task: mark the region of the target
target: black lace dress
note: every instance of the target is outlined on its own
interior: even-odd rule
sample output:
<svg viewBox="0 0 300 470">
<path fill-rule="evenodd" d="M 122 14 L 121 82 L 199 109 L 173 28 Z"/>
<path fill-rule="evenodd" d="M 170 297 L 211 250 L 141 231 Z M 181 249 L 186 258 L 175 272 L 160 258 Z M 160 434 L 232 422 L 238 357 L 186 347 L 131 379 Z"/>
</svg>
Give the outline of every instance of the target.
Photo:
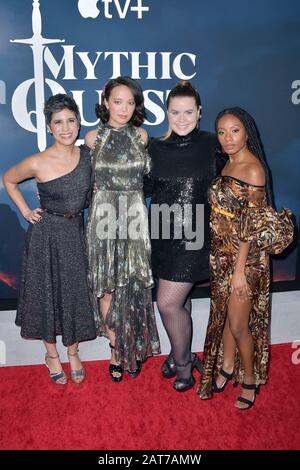
<svg viewBox="0 0 300 470">
<path fill-rule="evenodd" d="M 207 198 L 208 186 L 219 171 L 223 163 L 217 168 L 216 150 L 217 142 L 215 135 L 195 128 L 188 136 L 179 136 L 173 132 L 167 140 L 155 139 L 150 142 L 149 151 L 152 161 L 151 177 L 144 179 L 145 193 L 152 196 L 150 211 L 150 218 L 152 253 L 152 269 L 155 277 L 176 282 L 194 282 L 207 280 L 209 276 L 208 259 L 210 243 L 209 232 L 209 218 L 210 210 Z M 170 238 L 166 239 L 163 232 L 167 227 L 161 216 L 158 220 L 157 213 L 158 206 L 164 204 L 175 207 L 174 216 L 171 212 L 170 221 Z"/>
</svg>

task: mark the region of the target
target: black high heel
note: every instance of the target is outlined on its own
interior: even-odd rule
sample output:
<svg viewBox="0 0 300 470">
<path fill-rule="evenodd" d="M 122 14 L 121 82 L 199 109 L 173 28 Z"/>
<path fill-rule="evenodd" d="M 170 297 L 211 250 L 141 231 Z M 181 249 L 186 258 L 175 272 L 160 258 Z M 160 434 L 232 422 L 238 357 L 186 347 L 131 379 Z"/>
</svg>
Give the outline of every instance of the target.
<svg viewBox="0 0 300 470">
<path fill-rule="evenodd" d="M 197 369 L 200 374 L 204 373 L 203 372 L 203 365 L 201 360 L 196 353 L 192 353 L 192 371 L 195 367 Z"/>
<path fill-rule="evenodd" d="M 195 382 L 195 380 L 192 374 L 192 367 L 191 370 L 191 374 L 189 378 L 186 378 L 176 379 L 173 384 L 173 388 L 178 392 L 184 392 L 190 389 L 194 386 Z M 184 364 L 174 364 L 176 365 L 176 369 L 184 368 L 188 366 L 190 364 L 192 364 L 192 360 L 191 360 Z"/>
<path fill-rule="evenodd" d="M 142 362 L 138 360 L 136 360 L 137 368 L 137 369 L 133 371 L 129 371 L 129 370 L 127 371 L 129 376 L 132 378 L 136 378 L 140 373 L 142 368 Z"/>
<path fill-rule="evenodd" d="M 161 367 L 161 370 L 163 377 L 168 379 L 176 376 L 176 366 L 173 357 L 173 355 L 172 351 L 171 351 L 163 363 Z M 200 359 L 197 355 L 196 353 L 192 353 L 192 371 L 195 367 L 197 369 L 199 373 L 203 373 L 203 368 L 202 363 Z M 173 362 L 170 362 L 170 360 L 173 360 Z"/>
<path fill-rule="evenodd" d="M 163 363 L 161 367 L 161 372 L 164 378 L 168 379 L 176 376 L 176 367 L 174 362 L 173 355 L 172 351 L 171 351 Z M 172 363 L 171 361 L 172 359 Z"/>
<path fill-rule="evenodd" d="M 123 378 L 123 372 L 124 374 L 123 368 L 121 364 L 111 364 L 110 362 L 109 367 L 109 373 L 112 381 L 116 382 L 120 382 Z M 110 343 L 109 344 L 110 347 L 113 351 L 115 348 L 115 346 Z M 119 376 L 115 376 L 114 373 L 117 373 L 121 375 Z"/>
<path fill-rule="evenodd" d="M 221 387 L 218 387 L 218 386 L 214 377 L 213 379 L 212 390 L 215 393 L 219 393 L 224 391 L 227 384 L 233 377 L 233 372 L 231 373 L 226 372 L 222 367 L 219 372 L 219 374 L 223 376 L 225 379 Z"/>
<path fill-rule="evenodd" d="M 253 390 L 255 391 L 254 394 L 252 401 L 241 396 L 239 396 L 236 400 L 240 402 L 248 405 L 247 407 L 243 408 L 235 407 L 239 410 L 247 410 L 252 407 L 254 406 L 256 397 L 259 393 L 259 386 L 258 386 L 255 384 L 247 384 L 243 382 L 241 385 L 241 387 L 247 390 Z"/>
<path fill-rule="evenodd" d="M 199 358 L 196 353 L 192 353 L 191 356 L 191 360 L 184 364 L 175 364 L 175 368 L 178 369 L 181 367 L 183 368 L 191 364 L 191 374 L 189 378 L 186 378 L 176 379 L 173 384 L 173 388 L 177 391 L 180 392 L 184 392 L 190 389 L 194 386 L 195 382 L 195 380 L 192 373 L 194 368 L 195 368 L 201 373 L 203 372 L 203 368 L 201 360 Z"/>
</svg>

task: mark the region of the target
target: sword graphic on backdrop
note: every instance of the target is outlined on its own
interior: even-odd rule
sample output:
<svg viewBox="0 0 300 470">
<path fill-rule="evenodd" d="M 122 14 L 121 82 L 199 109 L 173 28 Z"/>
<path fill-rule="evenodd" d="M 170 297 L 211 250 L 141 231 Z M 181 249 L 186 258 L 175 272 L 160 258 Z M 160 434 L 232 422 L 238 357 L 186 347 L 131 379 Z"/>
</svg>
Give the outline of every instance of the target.
<svg viewBox="0 0 300 470">
<path fill-rule="evenodd" d="M 27 39 L 21 39 L 11 40 L 10 42 L 15 43 L 28 44 L 31 46 L 33 54 L 35 84 L 36 123 L 36 127 L 38 139 L 38 146 L 40 150 L 44 150 L 46 147 L 46 126 L 43 111 L 44 101 L 45 97 L 44 90 L 43 56 L 44 47 L 48 44 L 59 43 L 65 42 L 65 40 L 55 39 L 47 39 L 42 37 L 42 23 L 39 0 L 33 0 L 32 24 L 33 36 Z M 35 113 L 32 110 L 30 114 Z"/>
</svg>

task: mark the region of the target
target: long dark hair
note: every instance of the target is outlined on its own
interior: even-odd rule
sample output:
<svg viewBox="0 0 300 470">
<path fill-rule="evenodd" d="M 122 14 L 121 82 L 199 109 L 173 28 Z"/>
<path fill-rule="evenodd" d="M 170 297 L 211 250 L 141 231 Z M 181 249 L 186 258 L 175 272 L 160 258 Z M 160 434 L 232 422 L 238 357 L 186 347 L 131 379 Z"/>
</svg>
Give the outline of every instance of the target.
<svg viewBox="0 0 300 470">
<path fill-rule="evenodd" d="M 101 104 L 96 104 L 95 109 L 96 115 L 103 123 L 107 123 L 109 120 L 110 114 L 104 103 L 104 100 L 108 101 L 112 90 L 118 86 L 123 85 L 128 87 L 131 91 L 133 95 L 135 103 L 135 109 L 133 114 L 129 122 L 135 126 L 140 127 L 146 117 L 146 109 L 145 111 L 143 92 L 141 87 L 138 82 L 127 76 L 121 76 L 117 78 L 109 80 L 105 86 L 102 93 L 101 100 Z"/>
<path fill-rule="evenodd" d="M 217 116 L 215 123 L 215 129 L 217 134 L 218 123 L 221 118 L 226 115 L 233 115 L 238 118 L 245 128 L 248 137 L 247 142 L 247 146 L 250 152 L 259 160 L 263 167 L 265 172 L 266 182 L 266 190 L 267 200 L 269 204 L 273 205 L 271 188 L 270 173 L 265 157 L 265 155 L 262 143 L 258 129 L 254 120 L 252 116 L 248 112 L 243 109 L 239 107 L 234 107 L 230 108 L 227 108 L 221 111 Z"/>
</svg>

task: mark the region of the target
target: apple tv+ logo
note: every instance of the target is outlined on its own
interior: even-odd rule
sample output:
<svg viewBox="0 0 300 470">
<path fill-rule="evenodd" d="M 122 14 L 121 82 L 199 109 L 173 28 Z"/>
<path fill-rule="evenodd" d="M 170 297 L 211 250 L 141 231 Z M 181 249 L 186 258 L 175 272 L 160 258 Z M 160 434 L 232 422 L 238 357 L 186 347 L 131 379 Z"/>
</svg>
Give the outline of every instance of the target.
<svg viewBox="0 0 300 470">
<path fill-rule="evenodd" d="M 118 15 L 120 19 L 125 19 L 128 12 L 129 11 L 137 14 L 137 19 L 142 19 L 144 13 L 149 11 L 149 6 L 145 6 L 143 3 L 143 0 L 126 0 L 124 4 L 120 5 L 120 0 L 101 0 L 101 2 L 98 0 L 78 0 L 78 9 L 80 13 L 83 18 L 94 18 L 98 17 L 101 12 L 99 8 L 98 3 L 102 3 L 103 9 L 102 13 L 104 17 L 110 19 L 114 17 L 112 16 Z"/>
</svg>

